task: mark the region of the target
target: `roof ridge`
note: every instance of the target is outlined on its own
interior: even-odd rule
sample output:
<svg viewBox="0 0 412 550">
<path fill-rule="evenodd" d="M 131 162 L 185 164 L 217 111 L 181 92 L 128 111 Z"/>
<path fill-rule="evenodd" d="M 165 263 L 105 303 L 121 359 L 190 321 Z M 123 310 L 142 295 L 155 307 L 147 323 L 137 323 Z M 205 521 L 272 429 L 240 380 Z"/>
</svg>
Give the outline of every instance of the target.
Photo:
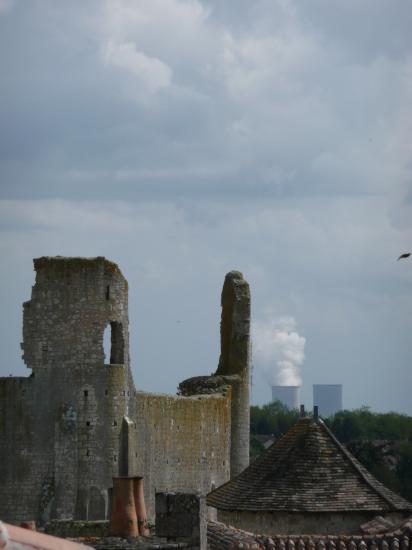
<svg viewBox="0 0 412 550">
<path fill-rule="evenodd" d="M 278 471 L 281 466 L 293 451 L 294 450 L 294 446 L 293 444 L 289 444 L 284 454 L 278 462 L 276 466 L 275 470 L 272 471 L 272 473 Z M 268 450 L 272 447 L 276 445 L 277 442 L 279 442 L 285 437 L 288 432 L 286 432 L 286 433 L 282 435 L 280 439 L 276 440 L 275 441 L 268 449 Z M 295 439 L 300 439 L 304 436 L 298 431 L 297 436 L 296 434 Z M 306 424 L 306 430 L 304 433 L 306 436 L 308 429 L 309 424 L 307 421 Z M 306 418 L 301 418 L 296 422 L 295 426 L 300 422 L 303 420 L 306 420 Z M 269 474 L 264 474 L 267 475 Z"/>
<path fill-rule="evenodd" d="M 357 472 L 366 484 L 388 504 L 392 510 L 396 510 L 397 508 L 388 496 L 386 496 L 384 492 L 372 482 L 368 475 L 367 475 L 362 471 L 362 467 L 359 463 L 339 440 L 335 436 L 332 432 L 320 418 L 318 421 L 319 423 L 330 437 L 338 449 L 342 452 L 356 472 Z M 373 475 L 368 473 L 369 475 L 371 476 Z M 378 483 L 380 483 L 377 479 Z"/>
<path fill-rule="evenodd" d="M 245 469 L 234 477 L 228 480 L 220 486 L 207 494 L 207 498 L 211 497 L 213 500 L 213 494 L 219 492 L 227 486 L 232 485 L 239 480 L 243 478 L 246 471 L 251 470 L 256 470 L 256 468 L 259 464 L 260 460 L 265 461 L 264 452 L 254 461 L 250 463 Z M 275 440 L 268 448 L 265 452 L 268 452 L 274 447 L 283 439 L 285 438 L 289 430 L 280 437 L 280 438 Z M 281 465 L 285 460 L 291 453 L 293 450 L 293 445 L 289 445 L 284 455 L 280 461 Z M 296 427 L 299 421 L 309 419 L 305 418 L 300 418 L 296 424 L 292 426 L 292 428 Z M 261 477 L 261 481 L 269 474 L 265 471 Z M 248 490 L 248 494 L 253 493 L 255 488 L 250 487 Z M 278 463 L 276 466 L 276 471 L 280 468 Z M 302 437 L 298 431 L 297 437 Z M 307 433 L 307 427 L 306 430 Z"/>
</svg>

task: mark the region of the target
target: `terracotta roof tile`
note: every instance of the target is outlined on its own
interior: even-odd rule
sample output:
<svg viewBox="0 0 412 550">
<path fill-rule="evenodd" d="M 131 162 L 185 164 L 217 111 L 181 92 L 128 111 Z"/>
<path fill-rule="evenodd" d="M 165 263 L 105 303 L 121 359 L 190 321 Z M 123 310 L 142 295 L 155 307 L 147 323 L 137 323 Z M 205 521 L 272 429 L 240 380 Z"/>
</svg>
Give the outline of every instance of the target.
<svg viewBox="0 0 412 550">
<path fill-rule="evenodd" d="M 275 536 L 257 535 L 217 522 L 209 522 L 207 531 L 208 539 L 208 549 L 213 550 L 231 550 L 239 548 L 247 549 L 278 550 L 394 550 L 412 550 L 412 538 L 411 519 L 395 532 L 371 535 L 343 535 L 339 536 L 309 535 L 299 535 L 295 536 L 279 535 Z"/>
</svg>

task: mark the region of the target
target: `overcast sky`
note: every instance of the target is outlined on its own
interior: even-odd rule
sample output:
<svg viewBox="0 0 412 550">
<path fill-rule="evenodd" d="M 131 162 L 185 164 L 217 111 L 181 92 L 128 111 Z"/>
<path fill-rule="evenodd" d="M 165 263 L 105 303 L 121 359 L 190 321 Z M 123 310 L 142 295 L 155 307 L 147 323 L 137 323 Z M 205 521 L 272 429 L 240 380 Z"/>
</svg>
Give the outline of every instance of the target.
<svg viewBox="0 0 412 550">
<path fill-rule="evenodd" d="M 2 356 L 0 376 L 30 374 L 20 358 L 22 302 L 29 299 L 34 276 L 31 258 L 46 255 L 103 255 L 118 263 L 129 282 L 131 354 L 135 383 L 142 390 L 174 392 L 179 381 L 192 375 L 209 374 L 217 367 L 219 348 L 220 293 L 226 271 L 240 269 L 251 286 L 255 349 L 252 401 L 260 403 L 270 401 L 269 381 L 279 381 L 279 361 L 292 360 L 295 375 L 302 380 L 304 404 L 312 407 L 312 383 L 343 383 L 346 408 L 368 405 L 375 410 L 394 410 L 412 414 L 412 259 L 396 262 L 397 255 L 412 249 L 412 2 L 406 0 L 147 0 L 0 0 L 0 246 L 2 270 L 0 326 Z M 274 332 L 273 372 L 260 344 Z"/>
</svg>

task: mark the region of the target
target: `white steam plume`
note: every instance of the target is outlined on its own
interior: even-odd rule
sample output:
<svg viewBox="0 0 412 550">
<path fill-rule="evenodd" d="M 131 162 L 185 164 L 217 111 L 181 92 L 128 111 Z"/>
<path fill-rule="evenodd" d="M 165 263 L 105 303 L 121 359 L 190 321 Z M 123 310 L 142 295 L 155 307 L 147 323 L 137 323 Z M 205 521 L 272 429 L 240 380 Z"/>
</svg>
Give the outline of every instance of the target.
<svg viewBox="0 0 412 550">
<path fill-rule="evenodd" d="M 282 317 L 278 318 L 270 318 L 265 321 L 259 321 L 255 322 L 252 330 L 254 360 L 256 365 L 264 370 L 269 385 L 283 385 L 300 386 L 302 383 L 300 368 L 305 358 L 304 351 L 306 339 L 298 334 L 296 320 L 292 317 Z"/>
</svg>

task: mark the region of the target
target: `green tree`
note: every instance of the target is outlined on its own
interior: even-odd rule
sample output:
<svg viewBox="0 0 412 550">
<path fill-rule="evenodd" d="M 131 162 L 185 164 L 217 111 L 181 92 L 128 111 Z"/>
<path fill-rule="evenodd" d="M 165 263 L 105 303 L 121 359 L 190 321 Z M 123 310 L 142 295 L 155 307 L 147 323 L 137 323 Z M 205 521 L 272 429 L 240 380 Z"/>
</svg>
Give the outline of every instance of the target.
<svg viewBox="0 0 412 550">
<path fill-rule="evenodd" d="M 412 501 L 412 442 L 403 442 L 399 444 L 399 461 L 396 469 L 396 473 L 400 483 L 401 487 L 401 494 L 410 501 Z"/>
<path fill-rule="evenodd" d="M 262 406 L 252 406 L 250 419 L 251 421 L 251 428 L 250 430 L 252 434 L 263 434 L 272 435 L 276 438 L 282 435 L 296 422 L 299 417 L 299 412 L 296 410 L 290 410 L 278 400 Z"/>
</svg>

